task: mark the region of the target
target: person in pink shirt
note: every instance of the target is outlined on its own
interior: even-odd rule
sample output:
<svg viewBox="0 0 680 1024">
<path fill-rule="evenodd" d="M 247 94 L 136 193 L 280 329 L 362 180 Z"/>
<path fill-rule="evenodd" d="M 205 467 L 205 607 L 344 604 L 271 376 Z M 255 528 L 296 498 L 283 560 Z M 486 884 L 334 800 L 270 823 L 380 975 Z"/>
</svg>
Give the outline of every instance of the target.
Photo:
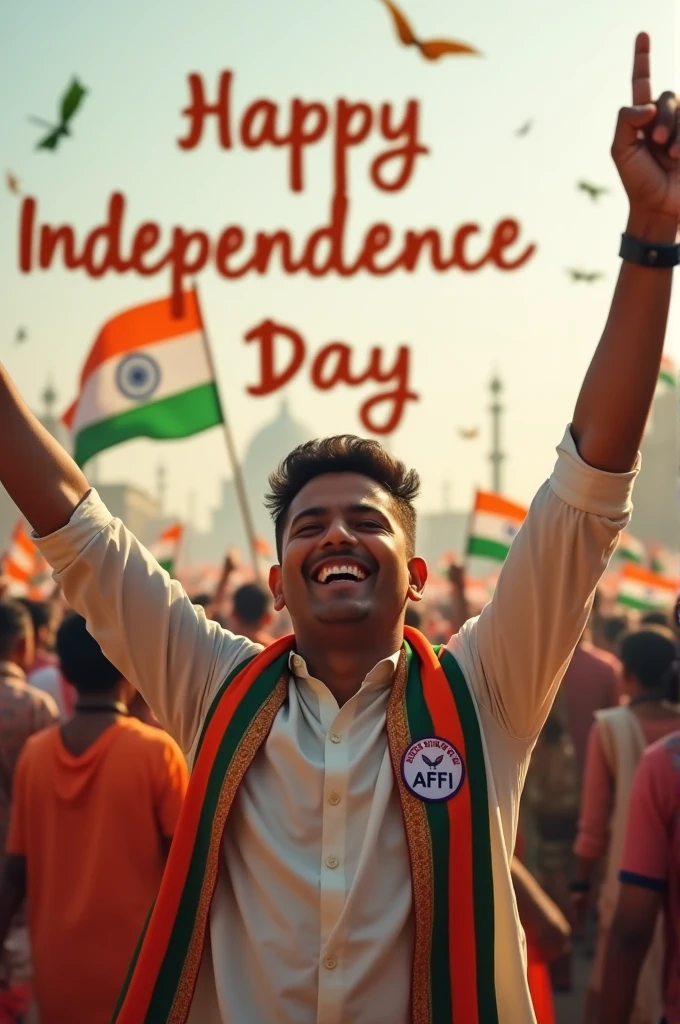
<svg viewBox="0 0 680 1024">
<path fill-rule="evenodd" d="M 663 909 L 665 929 L 665 964 L 663 983 L 664 1024 L 680 1024 L 680 732 L 675 732 L 649 747 L 641 759 L 632 790 L 624 849 L 620 867 L 620 891 L 606 953 L 602 993 L 601 1024 L 628 1024 L 641 969 Z"/>
<path fill-rule="evenodd" d="M 577 858 L 576 877 L 572 885 L 572 903 L 577 925 L 582 924 L 587 910 L 592 905 L 590 889 L 599 863 L 606 854 L 607 863 L 599 895 L 598 934 L 595 959 L 588 992 L 585 1018 L 586 1024 L 594 1024 L 598 1019 L 604 955 L 619 890 L 618 873 L 623 848 L 630 795 L 636 768 L 645 749 L 649 744 L 680 728 L 680 708 L 677 703 L 676 644 L 671 630 L 651 625 L 626 636 L 621 645 L 624 690 L 629 700 L 627 705 L 598 712 L 588 742 L 579 827 L 574 849 Z M 663 944 L 660 932 L 650 950 L 640 977 L 632 1024 L 657 1024 Z"/>
</svg>

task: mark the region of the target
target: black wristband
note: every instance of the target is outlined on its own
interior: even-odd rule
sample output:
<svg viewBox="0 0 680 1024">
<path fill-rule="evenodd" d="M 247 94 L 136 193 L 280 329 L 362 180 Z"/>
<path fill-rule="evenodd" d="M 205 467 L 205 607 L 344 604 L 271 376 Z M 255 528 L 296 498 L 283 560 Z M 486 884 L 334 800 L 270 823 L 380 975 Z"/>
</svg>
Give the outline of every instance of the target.
<svg viewBox="0 0 680 1024">
<path fill-rule="evenodd" d="M 680 264 L 680 245 L 676 243 L 664 243 L 644 242 L 631 235 L 624 233 L 621 238 L 621 244 L 619 252 L 619 256 L 626 261 L 649 268 L 658 269 L 666 269 L 674 267 Z"/>
<path fill-rule="evenodd" d="M 569 888 L 570 892 L 575 894 L 586 893 L 590 891 L 591 887 L 591 883 L 588 881 L 574 881 L 570 883 Z"/>
</svg>

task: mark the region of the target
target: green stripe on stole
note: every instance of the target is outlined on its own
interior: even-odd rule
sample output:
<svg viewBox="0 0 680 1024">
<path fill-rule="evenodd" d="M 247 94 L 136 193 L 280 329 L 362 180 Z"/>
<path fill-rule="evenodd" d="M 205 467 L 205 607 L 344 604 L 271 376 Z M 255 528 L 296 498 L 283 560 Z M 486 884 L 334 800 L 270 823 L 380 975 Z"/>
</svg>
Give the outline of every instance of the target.
<svg viewBox="0 0 680 1024">
<path fill-rule="evenodd" d="M 449 966 L 448 877 L 449 823 L 446 803 L 425 803 L 429 833 L 433 883 L 433 921 L 430 964 L 432 1024 L 452 1024 L 451 981 Z M 406 713 L 411 742 L 434 735 L 435 731 L 421 685 L 419 660 L 409 644 L 405 642 L 408 669 L 405 695 Z"/>
<path fill-rule="evenodd" d="M 249 730 L 287 667 L 288 651 L 263 670 L 246 691 L 229 722 L 212 765 L 179 908 L 145 1018 L 145 1024 L 165 1022 L 171 1012 L 184 973 L 201 900 L 212 897 L 205 885 L 206 867 L 211 844 L 215 840 L 213 825 L 220 799 L 232 764 Z M 470 789 L 476 965 L 479 1024 L 497 1024 L 498 1014 L 495 991 L 493 885 L 486 772 L 480 730 L 472 697 L 456 659 L 444 650 L 439 660 L 453 695 L 464 736 L 466 751 L 466 783 Z M 455 927 L 455 908 L 449 908 L 449 860 L 451 836 L 447 803 L 424 803 L 428 836 L 423 835 L 423 856 L 430 856 L 433 891 L 433 909 L 429 972 L 431 1013 L 427 1024 L 468 1024 L 464 1021 L 452 1021 L 452 983 L 450 957 L 450 930 Z M 419 657 L 405 641 L 407 680 L 402 700 L 411 741 L 436 734 L 422 684 Z M 210 705 L 197 747 L 197 756 L 211 720 L 229 684 L 247 667 L 248 658 L 231 673 Z M 113 1020 L 123 1002 L 134 967 L 133 963 Z"/>
<path fill-rule="evenodd" d="M 230 765 L 249 727 L 256 717 L 260 708 L 269 696 L 287 666 L 288 658 L 287 653 L 268 666 L 246 692 L 227 729 L 212 767 L 199 827 L 197 831 L 191 863 L 172 934 L 154 989 L 147 1017 L 149 1024 L 165 1021 L 171 1009 L 190 943 L 199 900 L 201 896 L 214 818 L 221 791 L 228 774 Z M 214 701 L 202 731 L 204 737 L 211 715 L 224 692 L 224 685 Z M 245 667 L 243 663 L 238 666 L 238 673 Z"/>
<path fill-rule="evenodd" d="M 473 858 L 473 879 L 478 1003 L 480 1024 L 498 1024 L 498 1013 L 495 982 L 495 919 L 493 878 L 486 766 L 478 717 L 468 686 L 458 662 L 448 650 L 443 650 L 440 660 L 451 687 L 466 741 L 467 777 L 471 795 Z"/>
<path fill-rule="evenodd" d="M 156 901 L 154 900 L 146 919 L 136 946 L 118 998 L 112 1019 L 112 1024 L 116 1021 L 128 991 L 129 987 L 146 934 Z M 202 726 L 194 758 L 194 763 L 198 756 L 208 726 L 223 695 L 226 688 L 247 666 L 255 655 L 253 655 L 238 664 L 232 671 L 221 685 L 209 708 Z"/>
</svg>

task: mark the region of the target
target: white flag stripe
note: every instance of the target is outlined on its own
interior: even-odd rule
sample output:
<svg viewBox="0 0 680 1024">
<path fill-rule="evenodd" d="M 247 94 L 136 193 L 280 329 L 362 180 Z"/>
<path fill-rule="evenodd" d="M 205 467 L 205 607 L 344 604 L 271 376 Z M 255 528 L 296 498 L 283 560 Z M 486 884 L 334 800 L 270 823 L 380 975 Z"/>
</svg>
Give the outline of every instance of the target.
<svg viewBox="0 0 680 1024">
<path fill-rule="evenodd" d="M 173 560 L 176 555 L 178 546 L 177 541 L 161 539 L 150 546 L 150 551 L 159 563 Z"/>
<path fill-rule="evenodd" d="M 475 511 L 471 528 L 471 536 L 490 540 L 510 546 L 521 525 L 521 521 L 494 514 L 481 511 Z"/>
<path fill-rule="evenodd" d="M 87 379 L 80 394 L 73 428 L 74 434 L 90 425 L 126 412 L 143 404 L 150 404 L 212 381 L 212 375 L 200 330 L 169 340 L 170 341 L 143 346 L 102 363 Z M 138 356 L 147 357 L 156 364 L 160 372 L 160 379 L 157 387 L 149 396 L 129 397 L 122 392 L 117 380 L 117 372 L 122 360 Z"/>
<path fill-rule="evenodd" d="M 676 600 L 676 595 L 673 591 L 663 587 L 651 585 L 647 585 L 643 582 L 630 579 L 623 579 L 620 584 L 618 593 L 620 597 L 661 608 L 672 608 Z"/>
</svg>

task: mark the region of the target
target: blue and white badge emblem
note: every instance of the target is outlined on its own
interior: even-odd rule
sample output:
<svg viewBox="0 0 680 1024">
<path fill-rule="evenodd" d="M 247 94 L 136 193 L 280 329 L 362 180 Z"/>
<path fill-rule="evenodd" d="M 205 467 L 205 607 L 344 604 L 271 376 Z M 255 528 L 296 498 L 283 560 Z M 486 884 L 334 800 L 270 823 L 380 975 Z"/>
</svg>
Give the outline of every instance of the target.
<svg viewBox="0 0 680 1024">
<path fill-rule="evenodd" d="M 116 383 L 121 393 L 130 399 L 141 401 L 148 399 L 154 394 L 160 384 L 161 372 L 157 361 L 145 353 L 133 353 L 121 360 L 116 370 Z"/>
<path fill-rule="evenodd" d="M 401 770 L 403 780 L 410 793 L 426 802 L 437 802 L 449 800 L 460 790 L 465 778 L 465 767 L 461 756 L 457 749 L 446 740 L 439 737 L 429 737 L 414 742 L 407 749 L 402 757 Z"/>
</svg>

